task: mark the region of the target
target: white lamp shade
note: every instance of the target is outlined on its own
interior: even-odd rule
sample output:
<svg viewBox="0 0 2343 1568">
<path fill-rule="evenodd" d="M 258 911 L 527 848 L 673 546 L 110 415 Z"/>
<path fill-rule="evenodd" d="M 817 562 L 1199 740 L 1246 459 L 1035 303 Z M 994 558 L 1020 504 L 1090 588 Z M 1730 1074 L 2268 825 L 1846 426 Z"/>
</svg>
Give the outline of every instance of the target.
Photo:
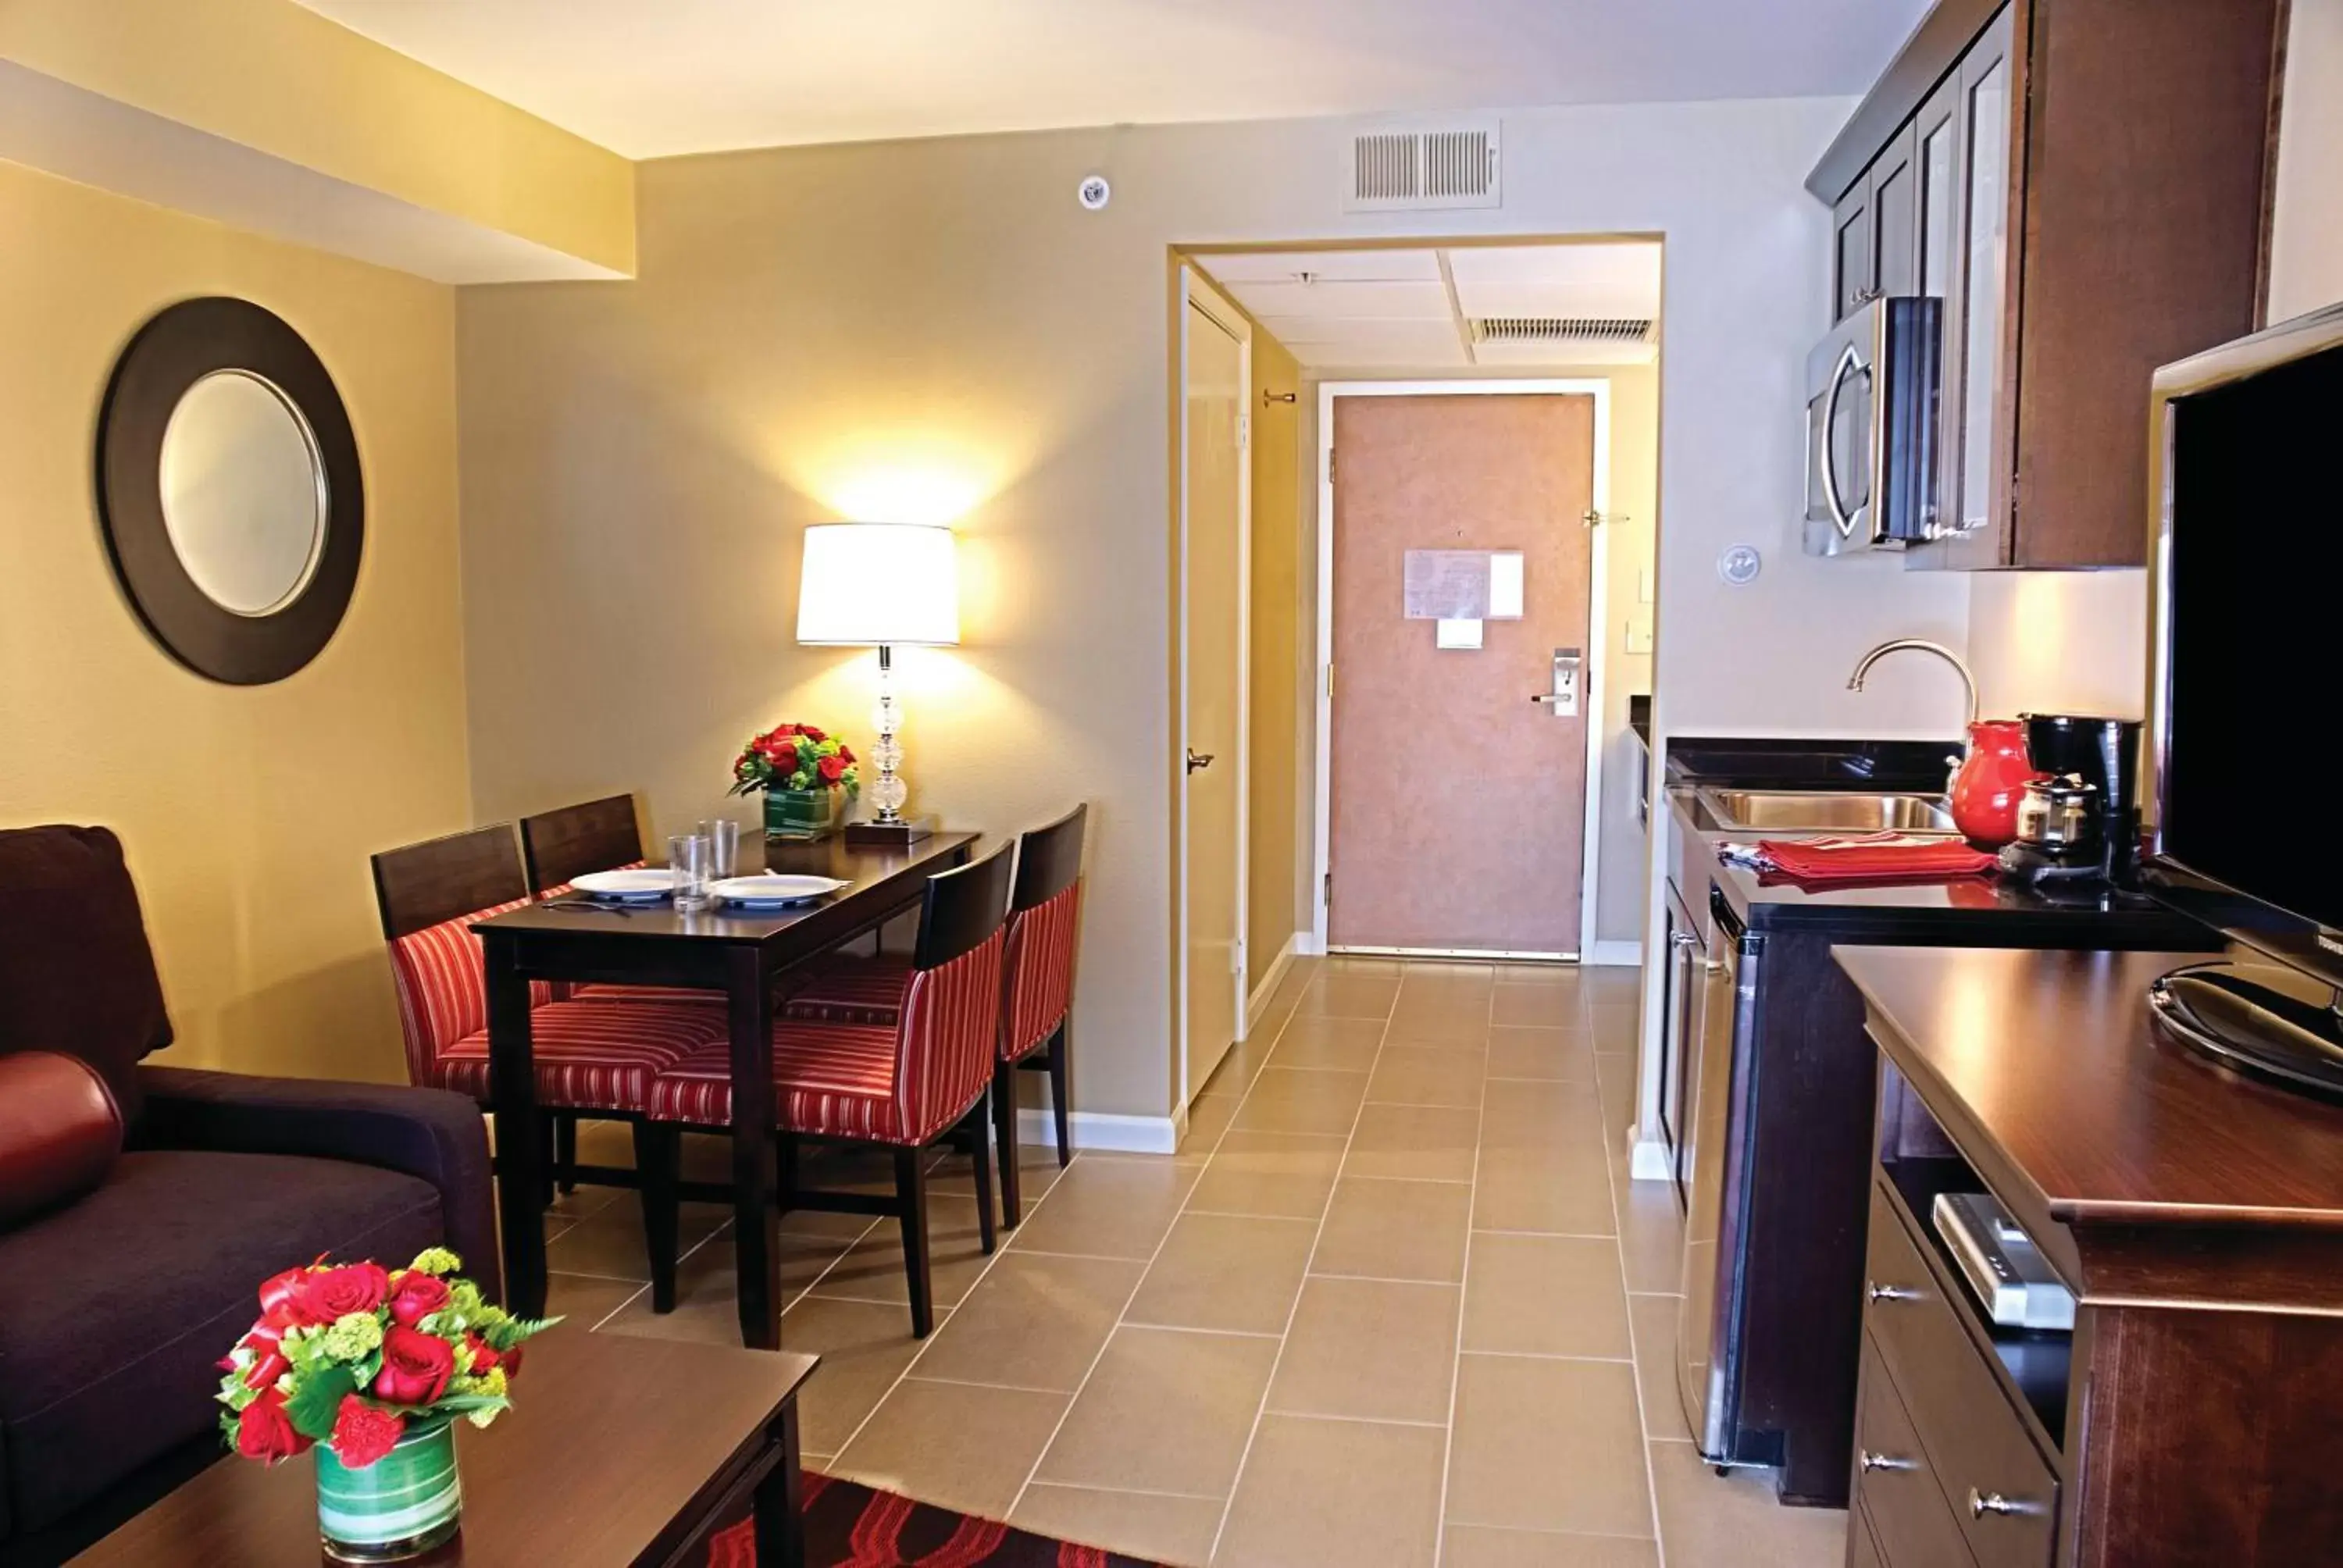
<svg viewBox="0 0 2343 1568">
<path fill-rule="evenodd" d="M 888 523 L 850 523 L 809 526 L 805 531 L 797 638 L 800 644 L 860 646 L 883 645 L 956 646 L 960 640 L 956 548 L 953 532 L 943 527 Z"/>
</svg>

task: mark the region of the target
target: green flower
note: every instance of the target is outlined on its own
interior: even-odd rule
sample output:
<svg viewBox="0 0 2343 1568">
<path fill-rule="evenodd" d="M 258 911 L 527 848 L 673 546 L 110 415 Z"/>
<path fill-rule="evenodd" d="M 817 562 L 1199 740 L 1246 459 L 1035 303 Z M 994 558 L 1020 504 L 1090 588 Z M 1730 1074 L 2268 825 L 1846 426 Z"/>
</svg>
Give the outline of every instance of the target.
<svg viewBox="0 0 2343 1568">
<path fill-rule="evenodd" d="M 461 1267 L 461 1261 L 458 1254 L 445 1248 L 434 1247 L 427 1249 L 417 1256 L 410 1266 L 414 1271 L 436 1276 L 447 1276 L 457 1272 Z"/>
<path fill-rule="evenodd" d="M 372 1312 L 353 1312 L 342 1316 L 326 1330 L 321 1342 L 325 1353 L 336 1362 L 348 1362 L 362 1360 L 382 1345 L 384 1334 L 382 1323 Z"/>
<path fill-rule="evenodd" d="M 479 1320 L 486 1307 L 478 1285 L 470 1281 L 462 1281 L 452 1285 L 449 1305 L 444 1312 L 453 1313 L 468 1322 Z"/>
<path fill-rule="evenodd" d="M 500 1412 L 501 1407 L 490 1406 L 469 1412 L 466 1419 L 477 1429 L 485 1430 L 490 1426 Z"/>
</svg>

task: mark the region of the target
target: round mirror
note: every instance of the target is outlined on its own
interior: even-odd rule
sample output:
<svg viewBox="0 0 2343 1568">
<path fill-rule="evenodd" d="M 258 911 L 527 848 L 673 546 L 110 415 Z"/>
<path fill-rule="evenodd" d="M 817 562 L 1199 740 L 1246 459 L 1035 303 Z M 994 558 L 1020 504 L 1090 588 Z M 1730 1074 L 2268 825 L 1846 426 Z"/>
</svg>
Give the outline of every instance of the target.
<svg viewBox="0 0 2343 1568">
<path fill-rule="evenodd" d="M 158 466 L 161 508 L 171 545 L 195 586 L 213 602 L 238 616 L 267 616 L 298 597 L 316 571 L 326 537 L 328 489 L 314 434 L 299 411 L 276 386 L 250 371 L 223 370 L 202 377 L 181 397 L 165 428 Z"/>
</svg>

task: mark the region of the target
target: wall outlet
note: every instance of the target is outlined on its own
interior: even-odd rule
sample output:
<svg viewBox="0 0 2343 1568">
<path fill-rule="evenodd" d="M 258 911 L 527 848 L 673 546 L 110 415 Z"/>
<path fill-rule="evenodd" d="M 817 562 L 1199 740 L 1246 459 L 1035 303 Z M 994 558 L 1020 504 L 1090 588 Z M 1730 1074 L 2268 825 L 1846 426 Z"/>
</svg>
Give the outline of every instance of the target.
<svg viewBox="0 0 2343 1568">
<path fill-rule="evenodd" d="M 1629 655 L 1651 655 L 1654 646 L 1654 634 L 1652 615 L 1647 611 L 1636 611 L 1628 616 L 1624 628 L 1624 652 Z"/>
</svg>

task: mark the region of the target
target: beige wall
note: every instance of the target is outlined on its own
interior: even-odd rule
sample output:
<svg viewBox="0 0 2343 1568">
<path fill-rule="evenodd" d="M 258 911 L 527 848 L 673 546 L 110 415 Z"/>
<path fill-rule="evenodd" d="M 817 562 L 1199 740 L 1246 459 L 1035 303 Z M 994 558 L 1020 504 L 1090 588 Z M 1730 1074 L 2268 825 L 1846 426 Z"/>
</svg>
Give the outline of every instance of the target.
<svg viewBox="0 0 2343 1568">
<path fill-rule="evenodd" d="M 689 819 L 717 798 L 732 748 L 753 723 L 797 716 L 864 729 L 870 656 L 799 648 L 790 638 L 801 525 L 886 513 L 950 518 L 964 531 L 966 647 L 905 660 L 914 797 L 955 823 L 1004 833 L 1083 797 L 1097 806 L 1078 1014 L 1084 1111 L 1162 1117 L 1170 1108 L 1168 389 L 1167 246 L 1489 233 L 1660 234 L 1669 246 L 1659 678 L 1683 724 L 1810 729 L 1879 718 L 1841 690 L 1855 654 L 1882 636 L 1966 621 L 1966 583 L 1906 578 L 1892 563 L 1802 562 L 1794 555 L 1801 473 L 1803 353 L 1823 325 L 1827 217 L 1799 184 L 1846 108 L 1835 100 L 1541 110 L 1505 116 L 1506 206 L 1496 212 L 1345 215 L 1338 180 L 1348 122 L 1313 121 L 1083 131 L 769 151 L 649 163 L 639 168 L 639 281 L 466 289 L 458 305 L 474 779 L 479 810 L 497 815 L 610 788 L 644 788 L 662 822 Z M 1766 576 L 1746 591 L 1719 588 L 1712 564 L 1722 546 L 1746 538 L 1768 550 Z M 1094 170 L 1114 181 L 1108 211 L 1081 211 L 1074 186 Z M 1942 734 L 1958 709 L 1938 692 L 1910 716 L 1916 730 Z"/>
<path fill-rule="evenodd" d="M 1248 746 L 1249 779 L 1247 949 L 1251 981 L 1257 994 L 1288 941 L 1309 922 L 1295 869 L 1302 820 L 1295 808 L 1304 772 L 1302 742 L 1305 723 L 1296 671 L 1310 660 L 1301 597 L 1302 540 L 1300 453 L 1302 370 L 1287 348 L 1257 327 L 1252 339 L 1252 385 L 1248 401 L 1252 435 L 1251 550 L 1252 578 Z M 1268 403 L 1264 393 L 1294 394 L 1292 403 Z"/>
<path fill-rule="evenodd" d="M 373 849 L 464 826 L 468 818 L 457 521 L 453 294 L 444 287 L 247 236 L 0 163 L 0 475 L 6 475 L 0 567 L 0 823 L 103 822 L 125 837 L 180 1040 L 169 1060 L 258 1071 L 396 1080 L 405 1072 L 366 858 Z M 350 616 L 316 663 L 283 683 L 249 689 L 214 684 L 183 669 L 146 638 L 112 578 L 96 518 L 90 480 L 95 419 L 114 359 L 135 329 L 166 303 L 212 293 L 240 295 L 277 311 L 310 340 L 335 377 L 355 425 L 367 489 L 367 554 Z"/>
</svg>

